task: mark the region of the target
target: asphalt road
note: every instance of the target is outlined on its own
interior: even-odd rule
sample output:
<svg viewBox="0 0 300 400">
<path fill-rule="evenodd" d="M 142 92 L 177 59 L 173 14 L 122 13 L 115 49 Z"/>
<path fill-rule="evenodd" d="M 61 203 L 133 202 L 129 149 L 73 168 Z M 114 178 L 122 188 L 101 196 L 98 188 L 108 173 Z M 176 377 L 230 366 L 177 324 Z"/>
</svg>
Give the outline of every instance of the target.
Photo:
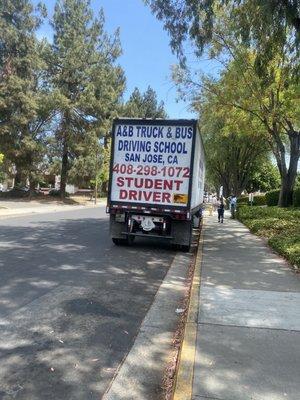
<svg viewBox="0 0 300 400">
<path fill-rule="evenodd" d="M 75 400 L 100 399 L 110 382 L 116 370 L 131 347 L 140 325 L 174 257 L 175 253 L 164 244 L 139 242 L 132 247 L 115 247 L 109 239 L 109 225 L 104 206 L 99 208 L 13 218 L 0 221 L 0 399 L 45 400 Z"/>
</svg>

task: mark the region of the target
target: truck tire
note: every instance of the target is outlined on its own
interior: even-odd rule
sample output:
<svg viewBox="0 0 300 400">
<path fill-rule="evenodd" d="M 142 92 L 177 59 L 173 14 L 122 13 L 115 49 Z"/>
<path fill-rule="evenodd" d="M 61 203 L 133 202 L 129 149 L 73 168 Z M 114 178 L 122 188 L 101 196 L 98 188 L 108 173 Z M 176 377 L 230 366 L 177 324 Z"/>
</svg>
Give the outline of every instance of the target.
<svg viewBox="0 0 300 400">
<path fill-rule="evenodd" d="M 135 237 L 136 236 L 131 235 L 127 237 L 127 245 L 129 245 L 129 246 L 133 244 Z"/>
<path fill-rule="evenodd" d="M 124 238 L 112 238 L 113 243 L 118 246 L 122 246 L 129 245 L 133 244 L 135 237 L 133 236 L 129 236 L 129 237 L 122 239 Z"/>
<path fill-rule="evenodd" d="M 190 251 L 190 245 L 180 245 L 180 251 L 185 252 L 186 252 L 186 253 Z"/>
<path fill-rule="evenodd" d="M 172 247 L 173 250 L 178 251 L 185 252 L 189 252 L 190 250 L 190 245 L 185 245 L 173 244 Z"/>
<path fill-rule="evenodd" d="M 119 246 L 126 245 L 128 243 L 127 239 L 113 238 L 112 237 L 112 241 L 115 245 Z"/>
</svg>

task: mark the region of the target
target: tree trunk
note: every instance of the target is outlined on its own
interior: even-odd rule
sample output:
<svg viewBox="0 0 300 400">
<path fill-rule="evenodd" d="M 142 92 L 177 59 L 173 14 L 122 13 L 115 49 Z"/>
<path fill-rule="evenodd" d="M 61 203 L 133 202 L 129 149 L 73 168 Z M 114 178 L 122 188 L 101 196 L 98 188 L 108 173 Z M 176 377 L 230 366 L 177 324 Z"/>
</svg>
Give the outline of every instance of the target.
<svg viewBox="0 0 300 400">
<path fill-rule="evenodd" d="M 16 164 L 16 173 L 14 181 L 14 187 L 22 187 L 26 186 L 26 178 L 22 172 L 22 168 Z"/>
<path fill-rule="evenodd" d="M 281 189 L 280 193 L 278 207 L 287 207 L 292 205 L 293 195 L 293 191 L 297 175 L 297 169 L 299 160 L 300 152 L 300 133 L 296 132 L 291 132 L 289 136 L 290 142 L 290 159 L 288 171 L 285 173 L 281 173 Z M 284 171 L 284 168 L 281 169 Z"/>
<path fill-rule="evenodd" d="M 65 136 L 64 137 L 63 147 L 62 158 L 61 174 L 60 189 L 60 193 L 61 199 L 64 199 L 66 195 L 66 190 L 67 176 L 69 163 L 68 162 L 68 151 L 67 142 Z"/>
<path fill-rule="evenodd" d="M 281 188 L 280 193 L 278 206 L 281 207 L 287 207 L 291 205 L 292 205 L 293 189 L 293 185 L 291 181 L 286 177 L 285 177 L 281 179 Z"/>
<path fill-rule="evenodd" d="M 35 191 L 36 186 L 36 182 L 31 178 L 30 179 L 29 192 L 29 196 L 30 200 L 32 198 Z"/>
</svg>

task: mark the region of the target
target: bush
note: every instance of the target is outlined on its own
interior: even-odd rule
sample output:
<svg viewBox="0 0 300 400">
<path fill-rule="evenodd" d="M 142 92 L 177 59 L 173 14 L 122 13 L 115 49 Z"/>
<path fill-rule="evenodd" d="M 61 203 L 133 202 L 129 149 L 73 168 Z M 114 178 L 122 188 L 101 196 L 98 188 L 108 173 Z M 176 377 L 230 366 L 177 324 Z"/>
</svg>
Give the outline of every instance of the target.
<svg viewBox="0 0 300 400">
<path fill-rule="evenodd" d="M 249 200 L 248 197 L 249 196 L 240 196 L 237 200 L 237 204 L 240 205 L 248 205 Z"/>
<path fill-rule="evenodd" d="M 60 190 L 56 189 L 51 189 L 49 192 L 49 196 L 58 197 L 60 196 Z"/>
<path fill-rule="evenodd" d="M 1 198 L 23 198 L 29 197 L 30 193 L 29 189 L 27 188 L 20 188 L 16 187 L 6 192 L 1 192 L 0 195 Z"/>
<path fill-rule="evenodd" d="M 300 267 L 300 232 L 294 231 L 287 231 L 289 232 L 284 231 L 281 235 L 275 236 L 269 239 L 269 243 L 272 248 L 287 259 L 292 264 Z"/>
<path fill-rule="evenodd" d="M 300 188 L 298 188 L 294 190 L 293 197 L 293 206 L 296 207 L 300 207 Z"/>
<path fill-rule="evenodd" d="M 253 204 L 257 206 L 263 206 L 267 204 L 266 201 L 266 196 L 264 195 L 257 195 L 259 196 L 254 196 Z"/>
<path fill-rule="evenodd" d="M 58 197 L 62 196 L 61 195 L 61 193 L 59 189 L 51 189 L 49 192 L 49 196 Z M 69 197 L 69 194 L 67 193 L 65 193 L 65 197 Z"/>
<path fill-rule="evenodd" d="M 277 206 L 279 201 L 280 190 L 274 190 L 267 192 L 265 195 L 266 200 L 266 204 L 269 206 Z"/>
<path fill-rule="evenodd" d="M 254 196 L 253 203 L 254 206 L 262 206 L 266 205 L 266 199 L 265 195 L 257 195 L 259 196 Z M 242 196 L 238 198 L 237 202 L 238 206 L 241 206 L 250 205 L 249 198 L 248 196 Z"/>
</svg>

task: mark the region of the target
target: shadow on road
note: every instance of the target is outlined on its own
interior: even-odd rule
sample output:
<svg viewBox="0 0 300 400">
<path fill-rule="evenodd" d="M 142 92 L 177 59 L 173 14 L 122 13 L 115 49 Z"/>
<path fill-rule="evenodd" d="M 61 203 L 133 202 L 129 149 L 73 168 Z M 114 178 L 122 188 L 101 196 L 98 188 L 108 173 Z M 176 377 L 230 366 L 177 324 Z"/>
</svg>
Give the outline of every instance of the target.
<svg viewBox="0 0 300 400">
<path fill-rule="evenodd" d="M 38 399 L 73 400 L 100 399 L 121 361 L 131 347 L 140 325 L 153 300 L 154 296 L 170 265 L 175 254 L 165 243 L 139 241 L 132 247 L 116 247 L 110 241 L 108 232 L 109 228 L 107 219 L 84 218 L 53 221 L 37 216 L 30 221 L 24 218 L 20 223 L 16 220 L 8 224 L 2 221 L 0 235 L 0 270 L 1 274 L 0 287 L 0 399 Z"/>
</svg>

